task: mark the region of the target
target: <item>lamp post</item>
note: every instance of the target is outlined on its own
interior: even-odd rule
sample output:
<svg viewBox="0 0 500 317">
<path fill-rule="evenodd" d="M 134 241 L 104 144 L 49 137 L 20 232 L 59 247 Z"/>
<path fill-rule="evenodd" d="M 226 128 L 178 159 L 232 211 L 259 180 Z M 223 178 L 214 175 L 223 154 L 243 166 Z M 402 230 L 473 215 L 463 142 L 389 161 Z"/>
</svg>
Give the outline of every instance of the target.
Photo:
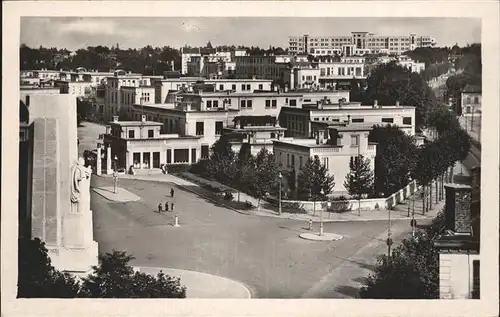
<svg viewBox="0 0 500 317">
<path fill-rule="evenodd" d="M 278 176 L 279 180 L 279 213 L 281 216 L 282 210 L 282 176 L 283 178 L 281 171 Z"/>
<path fill-rule="evenodd" d="M 323 216 L 322 218 L 323 212 L 323 206 L 321 206 L 320 215 L 320 231 L 319 235 L 322 236 L 323 234 Z M 323 201 L 324 191 L 322 188 L 320 193 L 321 197 L 322 202 Z"/>
<path fill-rule="evenodd" d="M 117 172 L 117 159 L 118 159 L 116 155 L 115 154 L 114 159 L 115 163 L 113 175 L 114 181 L 114 192 L 116 195 L 117 191 L 117 181 L 118 177 Z"/>
<path fill-rule="evenodd" d="M 392 236 L 391 229 L 391 217 L 390 219 L 391 214 L 391 210 L 389 207 L 388 214 L 388 230 L 386 243 L 388 247 L 388 256 L 390 260 L 391 254 L 391 246 L 393 242 L 391 236 Z"/>
</svg>

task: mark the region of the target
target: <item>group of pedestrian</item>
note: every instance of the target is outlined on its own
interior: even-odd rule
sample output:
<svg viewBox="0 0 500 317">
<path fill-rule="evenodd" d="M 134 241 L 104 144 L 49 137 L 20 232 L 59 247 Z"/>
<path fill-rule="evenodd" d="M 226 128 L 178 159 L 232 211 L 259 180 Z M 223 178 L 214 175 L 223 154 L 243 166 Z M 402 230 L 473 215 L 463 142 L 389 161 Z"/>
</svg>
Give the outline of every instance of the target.
<svg viewBox="0 0 500 317">
<path fill-rule="evenodd" d="M 170 204 L 170 211 L 169 208 L 169 202 L 165 202 L 164 206 L 165 212 L 173 212 L 174 210 L 174 203 L 173 200 Z M 160 202 L 158 206 L 158 213 L 164 212 L 163 211 L 163 204 Z M 174 190 L 173 187 L 170 191 L 170 195 L 172 199 L 174 196 Z"/>
</svg>

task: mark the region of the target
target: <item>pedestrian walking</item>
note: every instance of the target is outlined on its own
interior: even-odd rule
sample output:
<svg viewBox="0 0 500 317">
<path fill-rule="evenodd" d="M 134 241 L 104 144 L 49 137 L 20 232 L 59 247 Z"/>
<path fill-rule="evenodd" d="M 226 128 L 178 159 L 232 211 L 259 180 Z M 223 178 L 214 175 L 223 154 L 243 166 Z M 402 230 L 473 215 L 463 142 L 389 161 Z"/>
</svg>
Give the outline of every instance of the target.
<svg viewBox="0 0 500 317">
<path fill-rule="evenodd" d="M 162 206 L 161 201 L 158 206 L 158 213 L 161 213 L 162 211 Z"/>
<path fill-rule="evenodd" d="M 174 196 L 174 190 L 172 187 L 170 192 L 172 199 Z"/>
<path fill-rule="evenodd" d="M 171 206 L 171 212 L 175 211 L 174 210 L 174 204 L 172 201 Z"/>
<path fill-rule="evenodd" d="M 165 211 L 168 212 L 169 210 L 169 206 L 168 202 L 165 202 Z"/>
</svg>

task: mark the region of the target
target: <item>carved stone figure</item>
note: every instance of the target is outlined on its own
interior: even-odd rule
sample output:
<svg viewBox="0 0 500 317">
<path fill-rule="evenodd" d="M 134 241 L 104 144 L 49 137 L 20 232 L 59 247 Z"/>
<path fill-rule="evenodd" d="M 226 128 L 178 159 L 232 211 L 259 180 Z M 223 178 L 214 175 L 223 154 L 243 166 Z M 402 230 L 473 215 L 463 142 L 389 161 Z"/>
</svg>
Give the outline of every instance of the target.
<svg viewBox="0 0 500 317">
<path fill-rule="evenodd" d="M 84 166 L 85 162 L 83 158 L 79 156 L 78 160 L 71 170 L 72 181 L 71 182 L 71 212 L 84 212 L 90 209 L 90 179 L 92 171 L 90 166 L 86 167 Z"/>
</svg>

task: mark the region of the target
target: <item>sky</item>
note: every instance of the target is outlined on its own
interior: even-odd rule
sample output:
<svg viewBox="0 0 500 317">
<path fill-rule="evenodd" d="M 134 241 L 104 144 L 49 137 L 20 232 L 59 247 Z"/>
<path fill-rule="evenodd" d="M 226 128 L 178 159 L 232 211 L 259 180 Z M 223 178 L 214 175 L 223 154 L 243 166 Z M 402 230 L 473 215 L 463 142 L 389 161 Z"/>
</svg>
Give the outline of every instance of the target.
<svg viewBox="0 0 500 317">
<path fill-rule="evenodd" d="M 421 35 L 429 35 L 435 38 L 438 46 L 451 46 L 458 42 L 459 46 L 481 42 L 481 20 L 472 18 L 387 18 L 307 17 L 274 18 L 244 17 L 181 17 L 113 18 L 22 17 L 21 22 L 21 43 L 33 47 L 55 47 L 73 50 L 90 46 L 104 45 L 109 46 L 119 44 L 120 48 L 139 48 L 147 45 L 156 46 L 168 46 L 179 48 L 185 45 L 196 46 L 203 46 L 209 41 L 214 45 L 239 45 L 269 47 L 269 45 L 286 48 L 289 36 L 308 34 L 312 36 L 347 35 L 354 31 L 365 31 L 381 35 L 407 35 L 412 32 Z"/>
</svg>

